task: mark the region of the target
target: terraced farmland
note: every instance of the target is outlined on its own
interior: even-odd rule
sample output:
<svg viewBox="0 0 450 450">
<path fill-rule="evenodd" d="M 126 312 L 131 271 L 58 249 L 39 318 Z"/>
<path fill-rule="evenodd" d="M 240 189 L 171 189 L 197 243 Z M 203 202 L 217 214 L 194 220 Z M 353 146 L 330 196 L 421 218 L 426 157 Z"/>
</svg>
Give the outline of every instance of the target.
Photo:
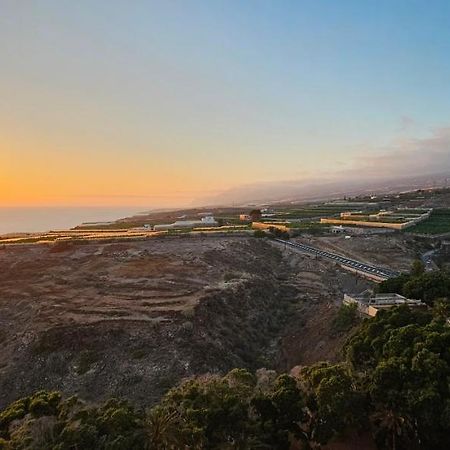
<svg viewBox="0 0 450 450">
<path fill-rule="evenodd" d="M 442 208 L 433 210 L 431 217 L 406 231 L 421 234 L 438 235 L 436 234 L 450 233 L 450 208 Z"/>
</svg>

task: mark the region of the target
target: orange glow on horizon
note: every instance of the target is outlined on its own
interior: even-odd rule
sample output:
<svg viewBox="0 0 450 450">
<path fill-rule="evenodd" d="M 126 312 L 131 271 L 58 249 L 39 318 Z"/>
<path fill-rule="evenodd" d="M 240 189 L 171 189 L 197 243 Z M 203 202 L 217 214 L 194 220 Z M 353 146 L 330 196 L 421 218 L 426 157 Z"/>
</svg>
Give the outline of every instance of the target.
<svg viewBox="0 0 450 450">
<path fill-rule="evenodd" d="M 225 187 L 218 179 L 214 184 L 212 177 L 205 173 L 201 176 L 192 170 L 183 170 L 182 166 L 176 167 L 163 158 L 151 163 L 155 159 L 150 157 L 139 159 L 132 155 L 127 156 L 125 152 L 110 152 L 111 157 L 104 157 L 109 153 L 104 150 L 88 156 L 89 152 L 73 150 L 58 151 L 48 143 L 26 140 L 23 137 L 19 140 L 1 138 L 0 143 L 0 206 L 116 206 L 165 207 L 190 205 L 194 201 L 208 195 L 212 195 Z"/>
</svg>

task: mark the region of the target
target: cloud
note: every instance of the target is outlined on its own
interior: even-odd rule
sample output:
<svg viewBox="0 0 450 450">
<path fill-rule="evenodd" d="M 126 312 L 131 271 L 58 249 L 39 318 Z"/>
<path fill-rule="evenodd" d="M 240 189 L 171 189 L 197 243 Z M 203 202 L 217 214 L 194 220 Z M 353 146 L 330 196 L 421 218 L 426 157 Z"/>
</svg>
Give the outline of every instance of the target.
<svg viewBox="0 0 450 450">
<path fill-rule="evenodd" d="M 402 116 L 400 119 L 399 129 L 398 130 L 402 132 L 410 131 L 417 127 L 417 122 L 412 118 L 408 116 Z"/>
<path fill-rule="evenodd" d="M 364 154 L 355 159 L 353 168 L 349 169 L 344 175 L 350 174 L 369 177 L 385 177 L 419 175 L 425 175 L 450 171 L 450 127 L 446 127 L 435 131 L 430 137 L 415 139 L 408 139 L 393 143 L 392 145 L 375 154 Z"/>
<path fill-rule="evenodd" d="M 362 150 L 360 155 L 352 160 L 347 168 L 337 167 L 335 171 L 327 173 L 318 173 L 314 176 L 295 180 L 284 180 L 272 182 L 261 182 L 238 186 L 230 189 L 216 196 L 212 196 L 201 200 L 201 204 L 239 204 L 253 202 L 293 201 L 333 197 L 337 198 L 347 195 L 353 195 L 363 193 L 403 190 L 417 188 L 432 183 L 447 183 L 450 176 L 450 127 L 435 130 L 429 137 L 397 140 L 384 148 L 375 151 L 371 150 L 366 153 Z"/>
</svg>

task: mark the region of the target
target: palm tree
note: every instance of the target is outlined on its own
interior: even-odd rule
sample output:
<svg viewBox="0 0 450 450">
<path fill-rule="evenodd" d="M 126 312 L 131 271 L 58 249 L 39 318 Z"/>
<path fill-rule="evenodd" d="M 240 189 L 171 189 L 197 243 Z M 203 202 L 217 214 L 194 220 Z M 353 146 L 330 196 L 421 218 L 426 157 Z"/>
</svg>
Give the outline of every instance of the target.
<svg viewBox="0 0 450 450">
<path fill-rule="evenodd" d="M 319 419 L 318 413 L 307 407 L 305 409 L 305 419 L 303 423 L 298 423 L 299 431 L 298 438 L 302 444 L 302 448 L 305 450 L 313 450 L 320 449 L 320 443 L 316 441 L 316 432 Z"/>
<path fill-rule="evenodd" d="M 435 301 L 433 307 L 433 312 L 435 316 L 445 319 L 447 319 L 450 314 L 450 302 L 448 298 L 440 298 L 436 300 Z"/>
<path fill-rule="evenodd" d="M 381 429 L 386 430 L 388 439 L 387 446 L 393 450 L 397 450 L 398 440 L 405 441 L 409 441 L 413 438 L 414 432 L 414 428 L 411 419 L 405 414 L 400 413 L 391 408 L 386 408 L 373 414 L 371 418 L 373 422 Z"/>
<path fill-rule="evenodd" d="M 182 449 L 181 439 L 179 427 L 180 423 L 180 418 L 178 412 L 175 411 L 171 412 L 167 411 L 160 407 L 156 407 L 149 411 L 146 418 L 145 427 L 148 439 L 147 450 L 169 450 Z"/>
</svg>

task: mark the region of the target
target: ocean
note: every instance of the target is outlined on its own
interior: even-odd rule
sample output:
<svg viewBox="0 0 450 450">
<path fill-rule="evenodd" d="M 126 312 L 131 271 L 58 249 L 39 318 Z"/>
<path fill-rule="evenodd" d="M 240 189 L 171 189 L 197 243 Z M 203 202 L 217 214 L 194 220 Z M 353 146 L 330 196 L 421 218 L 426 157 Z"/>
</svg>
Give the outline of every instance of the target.
<svg viewBox="0 0 450 450">
<path fill-rule="evenodd" d="M 79 225 L 84 222 L 110 221 L 130 216 L 139 213 L 139 207 L 0 207 L 0 235 L 9 233 L 20 232 L 43 232 L 52 230 L 67 229 Z"/>
</svg>

